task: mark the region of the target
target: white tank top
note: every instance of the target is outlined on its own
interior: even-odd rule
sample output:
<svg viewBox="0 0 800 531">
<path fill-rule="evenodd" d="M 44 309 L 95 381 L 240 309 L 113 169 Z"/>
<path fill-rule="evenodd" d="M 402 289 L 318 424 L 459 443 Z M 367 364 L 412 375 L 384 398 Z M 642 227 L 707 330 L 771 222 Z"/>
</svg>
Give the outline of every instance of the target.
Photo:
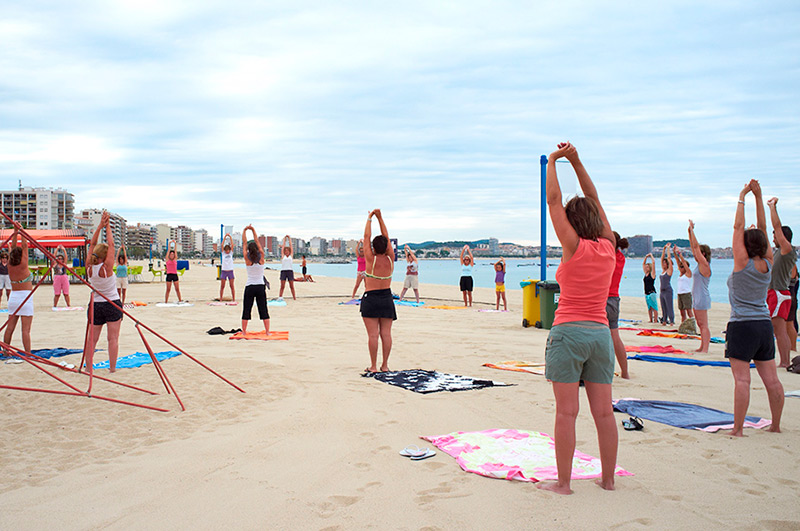
<svg viewBox="0 0 800 531">
<path fill-rule="evenodd" d="M 287 270 L 292 270 L 293 262 L 293 258 L 290 256 L 286 256 L 284 255 L 281 260 L 281 269 L 282 271 Z"/>
<path fill-rule="evenodd" d="M 224 271 L 232 271 L 234 268 L 234 263 L 232 253 L 226 253 L 222 252 L 222 262 L 221 269 Z"/>
<path fill-rule="evenodd" d="M 120 298 L 116 288 L 116 281 L 114 275 L 109 276 L 104 278 L 99 276 L 100 270 L 103 264 L 91 266 L 91 272 L 90 283 L 95 289 L 113 301 Z M 108 302 L 107 300 L 99 296 L 93 297 L 94 302 Z"/>
<path fill-rule="evenodd" d="M 264 285 L 264 278 L 263 274 L 264 270 L 264 264 L 255 263 L 254 264 L 246 266 L 247 277 L 246 286 L 255 285 Z"/>
<path fill-rule="evenodd" d="M 691 293 L 692 289 L 692 279 L 685 275 L 681 275 L 678 280 L 677 285 L 677 293 L 680 294 Z"/>
</svg>

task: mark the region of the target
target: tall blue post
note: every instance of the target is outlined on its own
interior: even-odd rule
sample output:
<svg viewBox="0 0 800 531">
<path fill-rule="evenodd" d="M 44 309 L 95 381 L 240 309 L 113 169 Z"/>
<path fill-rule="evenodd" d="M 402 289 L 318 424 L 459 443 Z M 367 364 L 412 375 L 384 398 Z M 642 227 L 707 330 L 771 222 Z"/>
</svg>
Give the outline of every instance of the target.
<svg viewBox="0 0 800 531">
<path fill-rule="evenodd" d="M 222 263 L 223 244 L 224 234 L 224 227 L 222 223 L 220 226 L 220 240 L 219 249 L 218 249 L 220 253 L 220 266 Z"/>
<path fill-rule="evenodd" d="M 542 155 L 540 159 L 541 174 L 540 181 L 541 203 L 540 207 L 541 215 L 540 234 L 541 254 L 541 268 L 540 275 L 542 281 L 546 280 L 547 256 L 547 214 L 546 191 L 546 169 L 548 160 L 546 155 Z"/>
</svg>

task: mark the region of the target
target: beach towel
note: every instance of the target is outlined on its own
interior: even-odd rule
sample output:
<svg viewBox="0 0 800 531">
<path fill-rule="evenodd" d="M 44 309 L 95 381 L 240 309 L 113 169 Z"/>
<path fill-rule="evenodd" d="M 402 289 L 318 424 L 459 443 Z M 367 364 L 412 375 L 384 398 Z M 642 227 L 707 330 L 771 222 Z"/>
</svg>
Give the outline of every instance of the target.
<svg viewBox="0 0 800 531">
<path fill-rule="evenodd" d="M 160 302 L 155 304 L 157 305 L 155 306 L 162 307 L 186 307 L 193 306 L 193 303 L 188 302 L 166 303 Z"/>
<path fill-rule="evenodd" d="M 80 311 L 84 310 L 84 307 L 76 306 L 71 306 L 69 307 L 52 307 L 52 311 Z"/>
<path fill-rule="evenodd" d="M 287 306 L 287 302 L 285 300 L 281 299 L 271 299 L 269 300 L 268 301 L 268 306 L 275 307 L 279 307 Z"/>
<path fill-rule="evenodd" d="M 676 329 L 653 329 L 637 327 L 621 327 L 617 330 L 636 331 L 642 331 L 653 332 L 655 336 L 659 333 L 676 333 L 679 331 Z"/>
<path fill-rule="evenodd" d="M 0 309 L 0 313 L 8 313 L 8 309 L 6 308 L 2 309 Z"/>
<path fill-rule="evenodd" d="M 479 309 L 476 311 L 480 312 L 495 313 L 505 313 L 509 312 L 507 310 L 487 309 Z"/>
<path fill-rule="evenodd" d="M 690 355 L 689 353 L 675 348 L 670 345 L 664 346 L 641 346 L 625 345 L 626 352 L 654 353 L 663 354 L 672 354 L 670 353 Z"/>
<path fill-rule="evenodd" d="M 496 386 L 509 386 L 514 384 L 476 379 L 469 377 L 419 369 L 410 369 L 412 370 L 381 372 L 373 373 L 367 372 L 362 375 L 366 377 L 371 377 L 377 380 L 415 392 L 424 394 L 443 391 L 459 391 L 479 389 Z"/>
<path fill-rule="evenodd" d="M 664 337 L 680 339 L 693 339 L 698 340 L 702 338 L 697 335 L 691 335 L 676 333 L 668 333 L 660 331 L 654 330 L 641 330 L 637 335 L 645 336 Z M 725 339 L 720 337 L 711 337 L 710 340 L 711 343 L 725 343 Z"/>
<path fill-rule="evenodd" d="M 397 305 L 404 306 L 419 307 L 424 305 L 426 303 L 423 301 L 418 302 L 414 301 L 400 300 L 395 300 L 395 304 Z"/>
<path fill-rule="evenodd" d="M 623 319 L 621 318 L 617 320 L 620 322 L 636 323 L 640 323 L 643 321 L 639 320 L 629 319 Z"/>
<path fill-rule="evenodd" d="M 695 429 L 708 432 L 714 432 L 724 429 L 733 429 L 733 414 L 693 404 L 663 401 L 628 399 L 614 400 L 614 409 L 629 415 L 685 429 Z M 753 416 L 746 416 L 744 427 L 760 429 L 771 425 L 771 420 Z"/>
<path fill-rule="evenodd" d="M 797 390 L 793 391 L 789 391 L 785 392 L 785 396 L 788 397 L 795 397 L 800 398 L 800 390 Z"/>
<path fill-rule="evenodd" d="M 139 301 L 134 301 L 127 303 L 123 304 L 123 308 L 126 309 L 131 309 L 142 306 L 147 306 L 147 303 Z"/>
<path fill-rule="evenodd" d="M 343 302 L 340 302 L 337 304 L 342 305 L 360 305 L 360 299 L 351 299 L 351 300 Z"/>
<path fill-rule="evenodd" d="M 553 438 L 544 433 L 512 429 L 492 429 L 476 432 L 455 432 L 445 435 L 420 437 L 454 458 L 463 470 L 491 478 L 532 482 L 557 479 L 557 470 Z M 601 477 L 601 463 L 599 459 L 575 450 L 573 459 L 571 479 L 588 479 Z M 619 476 L 629 476 L 634 475 L 618 466 L 614 473 Z"/>
<path fill-rule="evenodd" d="M 460 306 L 440 305 L 435 305 L 431 306 L 427 306 L 425 307 L 431 309 L 450 310 L 459 310 L 470 309 L 466 306 Z"/>
<path fill-rule="evenodd" d="M 35 349 L 31 353 L 42 358 L 50 358 L 82 353 L 84 349 L 73 349 L 63 348 L 57 347 L 59 348 L 45 349 Z M 0 359 L 8 358 L 13 356 L 8 356 L 4 355 L 0 351 Z"/>
<path fill-rule="evenodd" d="M 653 362 L 660 362 L 673 363 L 682 365 L 701 366 L 730 367 L 730 361 L 718 361 L 704 360 L 689 358 L 684 358 L 660 356 L 645 354 L 637 354 L 626 358 L 629 359 Z M 754 368 L 755 364 L 751 362 L 750 367 Z"/>
<path fill-rule="evenodd" d="M 289 331 L 271 331 L 268 336 L 264 330 L 260 330 L 259 332 L 248 332 L 245 334 L 238 332 L 230 337 L 228 339 L 245 340 L 289 340 Z"/>
<path fill-rule="evenodd" d="M 120 358 L 118 358 L 116 366 L 118 369 L 123 368 L 135 368 L 143 365 L 152 363 L 152 359 L 148 353 L 136 352 L 136 353 Z M 160 362 L 180 355 L 181 353 L 177 351 L 166 351 L 154 353 L 156 359 Z M 93 364 L 93 369 L 109 369 L 109 360 Z"/>
<path fill-rule="evenodd" d="M 510 371 L 530 373 L 530 374 L 545 375 L 545 370 L 544 372 L 545 364 L 543 363 L 533 363 L 525 361 L 510 360 L 508 361 L 503 361 L 496 364 L 488 363 L 483 364 L 483 366 L 491 368 Z"/>
<path fill-rule="evenodd" d="M 209 302 L 208 305 L 211 306 L 236 306 L 238 305 L 238 301 L 215 301 L 213 302 Z"/>
</svg>

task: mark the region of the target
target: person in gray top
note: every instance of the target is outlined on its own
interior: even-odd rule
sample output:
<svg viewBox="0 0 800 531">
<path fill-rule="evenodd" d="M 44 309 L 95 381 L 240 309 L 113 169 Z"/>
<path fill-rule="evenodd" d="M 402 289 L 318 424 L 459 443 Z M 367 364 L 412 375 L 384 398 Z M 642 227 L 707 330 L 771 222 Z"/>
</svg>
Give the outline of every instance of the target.
<svg viewBox="0 0 800 531">
<path fill-rule="evenodd" d="M 779 366 L 784 368 L 789 366 L 790 341 L 787 326 L 791 304 L 791 297 L 789 286 L 792 271 L 797 261 L 797 254 L 791 243 L 792 231 L 788 226 L 782 226 L 777 211 L 777 198 L 773 197 L 768 202 L 773 230 L 773 239 L 777 248 L 767 298 L 768 305 L 780 356 Z"/>
<path fill-rule="evenodd" d="M 773 253 L 767 238 L 765 213 L 759 182 L 752 179 L 740 192 L 735 217 L 732 248 L 734 259 L 734 268 L 728 280 L 729 300 L 731 307 L 731 316 L 727 326 L 725 357 L 729 359 L 735 383 L 734 394 L 734 425 L 730 435 L 741 438 L 750 398 L 750 362 L 753 361 L 767 391 L 772 418 L 772 423 L 768 431 L 780 432 L 780 421 L 784 403 L 784 391 L 774 362 L 775 348 L 770 315 L 766 305 L 767 292 L 773 264 Z M 757 227 L 745 230 L 744 199 L 749 192 L 753 193 L 756 203 Z"/>
</svg>

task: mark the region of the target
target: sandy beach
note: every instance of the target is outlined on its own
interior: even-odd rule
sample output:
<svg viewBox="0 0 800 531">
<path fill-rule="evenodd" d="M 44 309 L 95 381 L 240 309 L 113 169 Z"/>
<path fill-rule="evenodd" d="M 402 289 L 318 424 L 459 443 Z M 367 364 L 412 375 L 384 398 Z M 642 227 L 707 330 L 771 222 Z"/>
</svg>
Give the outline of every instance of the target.
<svg viewBox="0 0 800 531">
<path fill-rule="evenodd" d="M 182 412 L 174 397 L 165 394 L 153 365 L 117 371 L 116 379 L 160 392 L 156 397 L 96 381 L 94 393 L 171 410 L 163 413 L 86 398 L 1 390 L 0 529 L 403 529 L 588 529 L 689 528 L 800 529 L 796 490 L 800 484 L 800 464 L 793 450 L 800 447 L 800 398 L 786 398 L 781 435 L 748 428 L 743 439 L 645 421 L 644 431 L 620 431 L 618 464 L 636 475 L 618 478 L 616 492 L 603 491 L 590 480 L 573 481 L 574 495 L 565 497 L 537 490 L 534 483 L 491 479 L 466 472 L 445 452 L 416 463 L 397 454 L 408 444 L 429 445 L 419 437 L 498 428 L 553 432 L 555 402 L 544 376 L 488 369 L 482 364 L 514 359 L 543 363 L 547 331 L 521 327 L 522 291 L 508 291 L 510 313 L 398 307 L 390 369 L 422 368 L 515 384 L 472 391 L 419 394 L 360 376 L 368 361 L 365 330 L 356 306 L 338 305 L 350 295 L 354 280 L 315 276 L 316 283 L 296 283 L 298 300 L 270 309 L 272 330 L 290 332 L 289 341 L 235 341 L 205 332 L 212 327 L 240 328 L 241 306 L 208 306 L 219 293 L 214 268 L 192 264 L 179 283 L 191 307 L 157 308 L 164 295 L 164 282 L 132 283 L 127 299 L 149 303 L 130 313 L 247 391 L 238 392 L 182 355 L 162 364 L 187 408 Z M 733 381 L 729 369 L 628 361 L 633 379 L 614 381 L 614 397 L 688 402 L 726 411 L 733 410 Z M 43 285 L 36 293 L 32 348 L 81 347 L 85 328 L 85 312 L 51 312 L 52 287 Z M 59 384 L 26 364 L 0 364 L 0 381 L 7 385 L 60 389 Z M 577 450 L 598 456 L 595 429 L 582 391 L 582 409 L 577 422 Z M 624 342 L 633 345 L 670 345 L 692 352 L 700 341 L 637 336 L 633 331 L 621 331 Z M 420 295 L 430 304 L 459 304 L 458 288 L 423 284 Z M 769 418 L 766 393 L 754 370 L 749 414 Z M 120 357 L 144 349 L 129 318 L 122 326 Z M 722 335 L 730 308 L 716 302 L 709 313 L 712 336 Z M 623 297 L 622 318 L 647 320 L 643 299 Z M 477 288 L 475 308 L 494 308 L 494 290 Z M 778 370 L 786 391 L 800 389 L 800 376 Z M 72 304 L 86 306 L 88 288 L 72 285 Z M 709 354 L 694 355 L 700 359 L 723 360 L 724 345 L 713 343 Z M 271 298 L 278 294 L 278 271 L 267 270 Z M 60 373 L 68 382 L 85 387 L 85 376 Z M 147 337 L 156 352 L 171 349 L 155 337 Z M 244 270 L 237 270 L 237 296 L 243 292 Z M 80 354 L 58 359 L 77 364 Z M 21 347 L 18 331 L 12 343 Z M 105 350 L 94 361 L 108 359 Z"/>
</svg>

